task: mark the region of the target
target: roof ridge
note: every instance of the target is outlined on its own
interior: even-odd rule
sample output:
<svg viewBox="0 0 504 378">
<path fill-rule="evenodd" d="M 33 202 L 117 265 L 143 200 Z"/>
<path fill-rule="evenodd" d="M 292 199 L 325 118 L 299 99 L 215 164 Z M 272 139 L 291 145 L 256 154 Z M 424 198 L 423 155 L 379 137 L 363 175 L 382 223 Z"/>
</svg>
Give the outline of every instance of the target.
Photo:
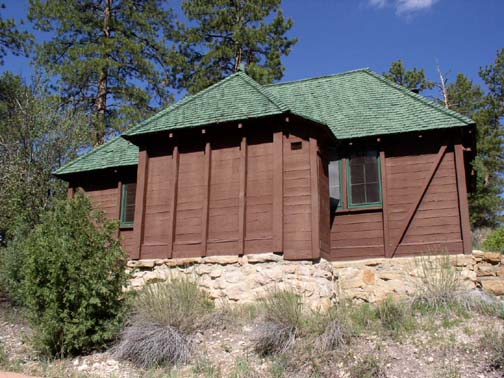
<svg viewBox="0 0 504 378">
<path fill-rule="evenodd" d="M 130 132 L 135 131 L 145 126 L 155 120 L 166 114 L 171 112 L 188 103 L 206 93 L 212 89 L 217 87 L 228 81 L 232 78 L 237 76 L 242 72 L 239 71 L 223 79 L 200 91 L 193 95 L 187 95 L 181 100 L 172 105 L 167 108 L 160 111 L 154 115 L 137 125 L 127 131 L 124 135 L 130 135 Z"/>
<path fill-rule="evenodd" d="M 268 90 L 262 85 L 257 82 L 249 76 L 243 72 L 239 71 L 238 73 L 240 78 L 247 84 L 269 100 L 272 104 L 276 106 L 279 110 L 284 112 L 289 110 L 288 106 L 276 96 Z"/>
<path fill-rule="evenodd" d="M 402 86 L 371 70 L 367 70 L 366 73 L 373 77 L 411 97 L 439 111 L 457 119 L 469 125 L 475 122 L 473 120 L 459 113 L 447 108 L 440 105 L 430 100 L 419 94 L 415 93 L 408 89 Z"/>
<path fill-rule="evenodd" d="M 369 67 L 363 67 L 365 68 L 361 68 L 332 74 L 325 75 L 306 78 L 300 79 L 281 82 L 268 84 L 264 85 L 265 88 L 280 86 L 285 85 L 295 84 L 301 82 L 317 80 L 322 79 L 335 77 L 362 72 L 367 72 L 371 71 Z"/>
<path fill-rule="evenodd" d="M 92 150 L 85 153 L 77 157 L 59 168 L 53 172 L 53 174 L 57 174 L 61 171 L 67 169 L 72 166 L 79 161 L 93 154 L 111 144 L 116 141 L 123 137 L 120 135 L 99 146 L 92 149 Z M 129 144 L 130 142 L 125 139 Z"/>
</svg>

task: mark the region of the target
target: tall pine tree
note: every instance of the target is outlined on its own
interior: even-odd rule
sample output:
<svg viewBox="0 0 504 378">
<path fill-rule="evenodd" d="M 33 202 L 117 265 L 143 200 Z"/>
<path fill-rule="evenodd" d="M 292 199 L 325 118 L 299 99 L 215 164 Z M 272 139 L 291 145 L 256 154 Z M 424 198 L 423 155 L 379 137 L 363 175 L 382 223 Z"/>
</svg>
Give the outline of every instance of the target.
<svg viewBox="0 0 504 378">
<path fill-rule="evenodd" d="M 258 82 L 263 84 L 282 79 L 284 72 L 282 57 L 289 54 L 293 45 L 297 42 L 297 38 L 289 38 L 285 35 L 293 25 L 292 20 L 284 17 L 281 8 L 281 0 L 183 0 L 183 11 L 192 26 L 182 31 L 177 77 L 180 89 L 185 89 L 194 94 L 238 70 L 243 62 L 248 74 Z"/>
<path fill-rule="evenodd" d="M 36 29 L 53 33 L 54 37 L 37 48 L 37 61 L 50 73 L 59 78 L 60 92 L 67 98 L 94 115 L 94 144 L 102 144 L 107 132 L 113 129 L 122 129 L 144 117 L 158 105 L 165 105 L 172 100 L 169 90 L 171 86 L 170 77 L 171 64 L 169 60 L 171 53 L 174 28 L 174 19 L 171 9 L 167 9 L 163 0 L 30 0 L 30 8 L 29 17 Z"/>
<path fill-rule="evenodd" d="M 491 120 L 493 112 L 489 106 L 489 99 L 491 95 L 485 96 L 484 92 L 480 86 L 476 85 L 463 74 L 458 74 L 456 81 L 447 86 L 449 108 L 473 119 L 476 123 L 477 141 L 477 155 L 472 164 L 476 175 L 476 190 L 469 195 L 469 202 L 471 221 L 474 228 L 483 227 L 494 227 L 498 224 L 499 214 L 504 204 L 500 195 L 502 190 L 502 180 L 499 172 L 502 171 L 500 155 L 502 151 L 499 126 L 492 124 Z"/>
<path fill-rule="evenodd" d="M 474 165 L 478 174 L 476 191 L 471 198 L 472 218 L 474 226 L 485 226 L 494 227 L 502 221 L 504 201 L 502 197 L 504 181 L 503 179 L 504 167 L 503 128 L 504 106 L 504 48 L 497 52 L 495 63 L 480 69 L 480 75 L 489 90 L 483 102 L 483 108 L 472 118 L 477 122 L 478 144 L 478 155 Z"/>
<path fill-rule="evenodd" d="M 18 29 L 14 19 L 4 19 L 1 14 L 5 7 L 4 3 L 0 3 L 0 65 L 3 65 L 5 56 L 10 52 L 15 55 L 26 55 L 32 42 L 32 36 L 27 32 L 23 32 Z"/>
<path fill-rule="evenodd" d="M 388 72 L 384 73 L 383 72 L 383 76 L 408 89 L 416 93 L 420 93 L 428 89 L 432 89 L 434 87 L 434 83 L 427 79 L 425 74 L 424 69 L 420 69 L 414 68 L 411 70 L 407 70 L 404 65 L 402 59 L 398 59 L 400 60 L 393 62 Z"/>
</svg>

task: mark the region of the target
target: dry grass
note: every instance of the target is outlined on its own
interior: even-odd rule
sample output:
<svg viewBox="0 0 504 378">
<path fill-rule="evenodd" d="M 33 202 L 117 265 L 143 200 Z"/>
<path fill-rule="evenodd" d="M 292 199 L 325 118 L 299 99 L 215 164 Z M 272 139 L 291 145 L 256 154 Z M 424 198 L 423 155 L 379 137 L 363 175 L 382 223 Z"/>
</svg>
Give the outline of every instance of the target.
<svg viewBox="0 0 504 378">
<path fill-rule="evenodd" d="M 481 340 L 481 346 L 488 351 L 490 355 L 489 360 L 489 366 L 493 369 L 498 370 L 504 372 L 504 331 L 492 326 L 485 330 L 483 338 Z"/>
<path fill-rule="evenodd" d="M 299 333 L 302 321 L 302 304 L 300 296 L 291 291 L 285 290 L 274 289 L 261 299 L 261 304 L 263 308 L 263 318 L 257 325 L 255 329 L 255 334 L 253 338 L 253 349 L 261 356 L 284 353 L 292 348 Z"/>
<path fill-rule="evenodd" d="M 114 347 L 114 356 L 119 359 L 129 361 L 141 368 L 147 368 L 159 366 L 170 366 L 175 364 L 188 362 L 192 351 L 190 339 L 174 327 L 170 326 L 154 324 L 140 324 L 127 327 L 121 334 L 121 341 Z"/>
<path fill-rule="evenodd" d="M 417 274 L 414 281 L 416 293 L 413 299 L 413 304 L 435 311 L 442 311 L 459 304 L 463 293 L 461 275 L 460 271 L 453 265 L 448 254 L 438 256 L 423 256 L 415 259 Z"/>
<path fill-rule="evenodd" d="M 190 333 L 202 327 L 209 319 L 209 314 L 214 310 L 214 304 L 206 292 L 202 291 L 197 284 L 186 278 L 181 279 L 177 278 L 146 286 L 136 297 L 134 303 L 134 323 L 156 324 L 174 327 L 179 331 L 186 333 Z"/>
<path fill-rule="evenodd" d="M 380 359 L 370 353 L 361 357 L 350 369 L 350 378 L 384 378 L 386 377 L 383 366 L 381 364 Z"/>
<path fill-rule="evenodd" d="M 207 327 L 220 320 L 214 314 L 214 305 L 206 293 L 200 289 L 195 283 L 187 279 L 172 279 L 165 282 L 148 285 L 136 296 L 134 303 L 134 313 L 130 325 L 120 334 L 120 341 L 114 348 L 114 354 L 117 358 L 130 361 L 141 368 L 149 368 L 159 366 L 169 366 L 187 363 L 192 355 L 191 338 L 192 333 L 202 328 Z"/>
</svg>

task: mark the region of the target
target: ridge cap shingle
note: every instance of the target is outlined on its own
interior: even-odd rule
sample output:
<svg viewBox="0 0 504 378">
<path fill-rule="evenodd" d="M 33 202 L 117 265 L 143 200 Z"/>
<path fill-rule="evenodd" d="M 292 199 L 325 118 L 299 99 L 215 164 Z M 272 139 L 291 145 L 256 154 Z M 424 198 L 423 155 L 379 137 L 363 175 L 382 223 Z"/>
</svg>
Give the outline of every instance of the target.
<svg viewBox="0 0 504 378">
<path fill-rule="evenodd" d="M 354 74 L 362 72 L 366 72 L 371 71 L 368 67 L 361 68 L 332 74 L 324 75 L 312 77 L 293 80 L 275 83 L 268 84 L 264 85 L 265 88 L 276 87 L 286 85 L 294 85 L 298 83 L 326 79 L 348 75 Z"/>
<path fill-rule="evenodd" d="M 279 110 L 279 111 L 284 112 L 288 111 L 289 109 L 278 97 L 271 93 L 245 73 L 241 71 L 238 71 L 206 88 L 193 95 L 189 95 L 171 106 L 161 111 L 127 131 L 122 135 L 129 136 L 137 134 L 139 130 L 147 126 L 152 122 L 176 110 L 201 97 L 235 78 L 239 78 L 246 84 L 263 96 Z M 144 133 L 148 133 L 147 129 Z"/>
<path fill-rule="evenodd" d="M 467 117 L 432 101 L 419 94 L 415 93 L 412 91 L 402 86 L 371 70 L 362 71 L 373 77 L 409 96 L 416 100 L 421 102 L 443 113 L 459 120 L 469 125 L 474 123 L 474 121 Z"/>
</svg>

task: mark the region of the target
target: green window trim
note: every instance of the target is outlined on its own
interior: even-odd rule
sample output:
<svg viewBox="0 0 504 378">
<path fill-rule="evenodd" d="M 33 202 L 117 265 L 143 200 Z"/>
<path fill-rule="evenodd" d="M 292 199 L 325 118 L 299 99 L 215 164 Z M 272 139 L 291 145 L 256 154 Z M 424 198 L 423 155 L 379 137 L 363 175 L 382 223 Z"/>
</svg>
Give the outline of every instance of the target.
<svg viewBox="0 0 504 378">
<path fill-rule="evenodd" d="M 373 202 L 369 202 L 357 204 L 353 204 L 352 200 L 351 179 L 351 166 L 350 162 L 351 158 L 346 159 L 346 174 L 347 198 L 348 196 L 347 206 L 349 209 L 360 208 L 365 208 L 381 206 L 383 205 L 382 187 L 382 183 L 381 166 L 380 156 L 378 152 L 376 152 L 377 169 L 378 179 L 378 189 L 379 201 Z"/>
<path fill-rule="evenodd" d="M 128 187 L 129 184 L 122 184 L 121 187 L 121 199 L 120 220 L 120 227 L 133 227 L 134 223 L 134 220 L 126 220 L 127 214 L 126 209 L 127 205 Z"/>
</svg>

